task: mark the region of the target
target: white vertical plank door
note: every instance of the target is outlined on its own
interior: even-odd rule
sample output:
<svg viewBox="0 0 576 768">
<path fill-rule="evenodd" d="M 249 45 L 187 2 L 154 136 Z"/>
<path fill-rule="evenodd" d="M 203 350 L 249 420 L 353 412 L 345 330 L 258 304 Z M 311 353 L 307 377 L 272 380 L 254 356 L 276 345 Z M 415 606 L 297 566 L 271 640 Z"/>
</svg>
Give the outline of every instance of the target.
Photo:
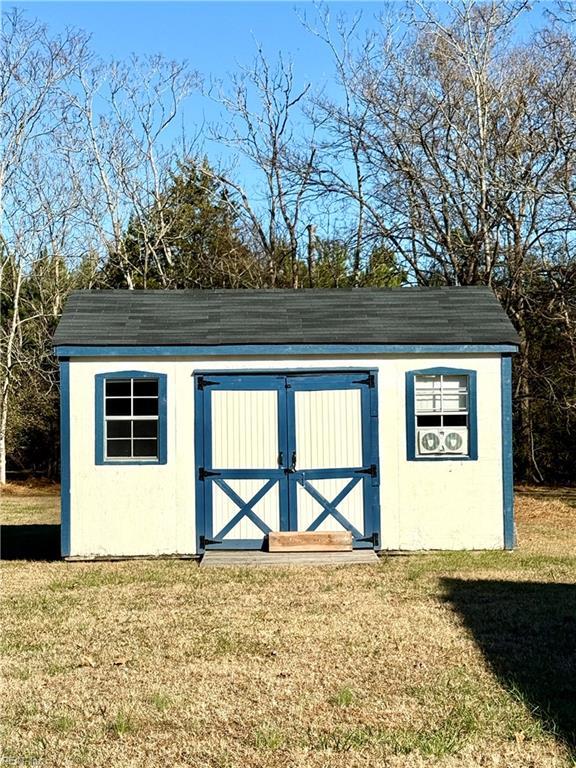
<svg viewBox="0 0 576 768">
<path fill-rule="evenodd" d="M 304 472 L 308 469 L 336 469 L 362 466 L 362 427 L 361 394 L 359 389 L 295 391 L 295 423 L 298 470 Z M 363 495 L 362 482 L 358 484 L 338 506 L 338 511 L 359 530 L 363 530 L 364 522 Z M 324 509 L 299 483 L 297 487 L 298 530 L 306 530 Z M 349 477 L 345 479 L 316 479 L 309 481 L 328 501 L 332 501 L 349 481 Z M 320 525 L 317 530 L 324 531 L 340 531 L 344 528 L 330 515 Z"/>
<path fill-rule="evenodd" d="M 212 467 L 219 469 L 273 469 L 277 467 L 278 455 L 278 399 L 276 391 L 238 390 L 214 390 L 212 394 Z M 214 483 L 213 488 L 213 533 L 222 530 L 240 508 Z M 276 484 L 253 508 L 254 513 L 273 530 L 279 530 L 279 492 Z M 267 481 L 258 479 L 229 479 L 225 482 L 247 503 Z M 223 539 L 257 539 L 262 537 L 262 531 L 245 516 Z"/>
</svg>

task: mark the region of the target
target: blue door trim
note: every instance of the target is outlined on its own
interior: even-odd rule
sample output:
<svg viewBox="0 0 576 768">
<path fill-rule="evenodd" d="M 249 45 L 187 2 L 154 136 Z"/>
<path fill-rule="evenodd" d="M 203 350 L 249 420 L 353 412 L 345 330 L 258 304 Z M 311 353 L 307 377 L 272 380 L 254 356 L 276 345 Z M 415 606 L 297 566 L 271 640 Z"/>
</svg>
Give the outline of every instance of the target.
<svg viewBox="0 0 576 768">
<path fill-rule="evenodd" d="M 204 389 L 198 388 L 196 376 L 192 379 L 194 403 L 194 417 L 195 487 L 195 512 L 196 534 L 196 552 L 199 553 L 204 550 L 203 543 L 206 535 L 205 526 L 205 510 L 206 506 L 205 493 L 205 482 L 199 477 L 199 468 L 205 466 L 205 456 L 204 445 L 205 441 L 204 426 L 205 396 Z"/>
<path fill-rule="evenodd" d="M 255 515 L 250 508 L 264 493 L 259 492 L 249 501 L 242 500 L 225 481 L 235 479 L 262 479 L 270 481 L 265 484 L 266 492 L 278 483 L 280 487 L 279 498 L 279 509 L 280 521 L 288 520 L 288 503 L 281 485 L 288 485 L 284 471 L 277 467 L 266 469 L 245 469 L 239 468 L 218 470 L 216 475 L 209 474 L 204 478 L 200 477 L 202 467 L 212 471 L 212 433 L 211 392 L 215 390 L 231 390 L 248 389 L 258 391 L 277 391 L 279 399 L 278 406 L 278 453 L 286 451 L 286 434 L 283 406 L 285 395 L 285 376 L 276 372 L 263 372 L 247 375 L 243 372 L 214 372 L 198 371 L 193 373 L 195 412 L 195 446 L 196 456 L 195 465 L 197 552 L 204 552 L 208 541 L 210 548 L 235 549 L 261 549 L 262 539 L 227 540 L 223 544 L 218 540 L 224 536 L 245 516 L 265 533 L 269 532 L 268 526 Z M 213 531 L 213 516 L 207 512 L 213 510 L 213 488 L 216 484 L 240 508 L 233 518 L 220 532 Z"/>
<path fill-rule="evenodd" d="M 355 546 L 380 548 L 380 525 L 377 370 L 355 369 L 299 369 L 295 370 L 251 371 L 198 371 L 194 373 L 196 506 L 197 552 L 204 551 L 207 540 L 211 549 L 239 549 L 262 548 L 261 539 L 220 541 L 247 512 L 254 500 L 246 502 L 239 497 L 233 499 L 240 510 L 221 532 L 212 531 L 212 488 L 215 483 L 222 488 L 227 479 L 266 479 L 270 488 L 277 481 L 287 486 L 285 493 L 280 487 L 280 530 L 298 530 L 297 505 L 289 503 L 290 493 L 294 499 L 298 482 L 323 506 L 322 518 L 331 514 L 347 528 L 353 528 L 334 507 L 361 481 L 363 487 L 364 509 L 364 530 L 369 536 L 354 528 Z M 283 468 L 267 470 L 233 469 L 219 470 L 217 475 L 201 477 L 201 468 L 212 468 L 211 453 L 211 391 L 218 388 L 235 389 L 277 390 L 278 394 L 278 435 L 284 466 L 288 466 L 291 460 L 289 453 L 295 445 L 294 391 L 321 389 L 338 389 L 359 388 L 361 392 L 363 467 L 349 467 L 330 469 L 314 469 L 286 474 Z M 349 482 L 331 503 L 321 495 L 308 481 L 327 478 L 351 478 Z M 366 467 L 375 467 L 373 475 Z M 317 519 L 314 524 L 320 525 L 322 520 Z M 222 489 L 232 498 L 227 488 Z"/>
</svg>

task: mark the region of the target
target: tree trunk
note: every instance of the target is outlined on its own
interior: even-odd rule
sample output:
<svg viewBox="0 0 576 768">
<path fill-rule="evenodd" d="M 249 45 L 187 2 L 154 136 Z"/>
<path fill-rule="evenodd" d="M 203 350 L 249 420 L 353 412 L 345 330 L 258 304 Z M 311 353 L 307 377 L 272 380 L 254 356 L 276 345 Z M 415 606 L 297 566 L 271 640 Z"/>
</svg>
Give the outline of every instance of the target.
<svg viewBox="0 0 576 768">
<path fill-rule="evenodd" d="M 8 393 L 7 380 L 3 381 L 2 394 L 2 400 L 0 410 L 0 485 L 6 485 L 6 439 L 7 423 Z"/>
<path fill-rule="evenodd" d="M 310 288 L 314 288 L 314 248 L 315 226 L 310 223 L 307 227 L 308 238 L 307 255 L 308 277 L 308 284 Z"/>
</svg>

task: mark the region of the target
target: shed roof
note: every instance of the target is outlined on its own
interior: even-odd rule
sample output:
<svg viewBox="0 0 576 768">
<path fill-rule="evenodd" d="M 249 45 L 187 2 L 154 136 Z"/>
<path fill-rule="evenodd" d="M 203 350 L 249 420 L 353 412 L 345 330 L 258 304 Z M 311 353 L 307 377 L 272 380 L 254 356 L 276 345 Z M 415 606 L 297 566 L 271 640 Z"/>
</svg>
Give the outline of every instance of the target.
<svg viewBox="0 0 576 768">
<path fill-rule="evenodd" d="M 107 290 L 74 292 L 69 297 L 53 339 L 55 346 L 125 346 L 275 344 L 519 344 L 516 332 L 497 299 L 488 287 L 476 287 L 261 290 Z"/>
</svg>

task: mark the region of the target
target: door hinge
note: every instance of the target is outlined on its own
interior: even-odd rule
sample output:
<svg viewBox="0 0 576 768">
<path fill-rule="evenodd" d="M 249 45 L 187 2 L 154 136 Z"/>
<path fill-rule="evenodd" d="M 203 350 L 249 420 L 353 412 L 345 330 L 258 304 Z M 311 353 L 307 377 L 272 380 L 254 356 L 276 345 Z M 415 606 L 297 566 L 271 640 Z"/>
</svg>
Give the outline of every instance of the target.
<svg viewBox="0 0 576 768">
<path fill-rule="evenodd" d="M 365 379 L 357 380 L 353 381 L 353 383 L 357 383 L 359 384 L 366 385 L 370 388 L 374 388 L 375 386 L 375 377 L 373 373 L 369 373 Z"/>
<path fill-rule="evenodd" d="M 223 541 L 219 540 L 208 538 L 203 535 L 202 534 L 199 538 L 200 548 L 203 549 L 208 545 L 213 544 L 221 544 L 222 542 Z"/>
<path fill-rule="evenodd" d="M 197 376 L 197 387 L 199 390 L 203 390 L 206 386 L 219 384 L 219 382 L 214 381 L 206 379 L 204 376 Z"/>
<path fill-rule="evenodd" d="M 371 464 L 370 467 L 364 469 L 358 470 L 356 470 L 356 474 L 364 474 L 369 475 L 374 478 L 377 477 L 377 468 L 376 464 Z"/>
<path fill-rule="evenodd" d="M 201 481 L 210 476 L 217 476 L 221 474 L 222 473 L 214 471 L 208 470 L 207 471 L 204 467 L 200 467 L 198 471 L 198 476 Z"/>
</svg>

